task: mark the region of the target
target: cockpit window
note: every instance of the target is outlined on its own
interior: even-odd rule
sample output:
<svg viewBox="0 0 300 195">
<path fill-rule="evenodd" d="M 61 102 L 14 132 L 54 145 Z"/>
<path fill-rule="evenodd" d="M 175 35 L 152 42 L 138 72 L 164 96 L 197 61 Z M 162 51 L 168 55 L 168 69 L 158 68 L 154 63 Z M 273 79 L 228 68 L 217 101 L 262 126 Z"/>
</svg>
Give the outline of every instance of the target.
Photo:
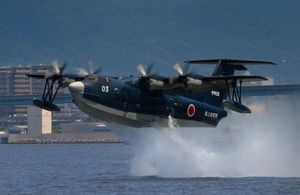
<svg viewBox="0 0 300 195">
<path fill-rule="evenodd" d="M 112 80 L 111 79 L 110 77 L 106 77 L 106 83 L 108 83 Z"/>
<path fill-rule="evenodd" d="M 96 80 L 96 77 L 92 76 L 89 76 L 88 79 L 89 80 L 91 81 Z"/>
<path fill-rule="evenodd" d="M 111 80 L 109 77 L 99 77 L 99 81 L 103 84 L 107 84 L 112 81 Z"/>
</svg>

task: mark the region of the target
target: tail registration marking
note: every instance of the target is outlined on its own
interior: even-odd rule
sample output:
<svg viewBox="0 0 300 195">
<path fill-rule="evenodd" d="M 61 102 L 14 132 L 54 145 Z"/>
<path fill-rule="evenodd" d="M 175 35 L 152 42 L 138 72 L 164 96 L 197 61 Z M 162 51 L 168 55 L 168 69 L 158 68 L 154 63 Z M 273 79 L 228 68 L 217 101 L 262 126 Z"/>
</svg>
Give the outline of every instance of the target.
<svg viewBox="0 0 300 195">
<path fill-rule="evenodd" d="M 220 97 L 218 96 L 220 96 L 220 92 L 218 91 L 211 91 L 211 95 L 214 96 Z"/>
</svg>

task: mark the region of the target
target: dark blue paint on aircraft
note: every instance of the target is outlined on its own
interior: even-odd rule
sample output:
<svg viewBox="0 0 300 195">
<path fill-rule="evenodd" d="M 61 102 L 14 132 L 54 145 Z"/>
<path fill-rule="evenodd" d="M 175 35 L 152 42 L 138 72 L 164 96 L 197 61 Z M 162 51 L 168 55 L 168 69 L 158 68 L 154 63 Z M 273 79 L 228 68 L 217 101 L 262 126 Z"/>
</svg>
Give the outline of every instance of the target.
<svg viewBox="0 0 300 195">
<path fill-rule="evenodd" d="M 54 74 L 48 75 L 32 74 L 27 76 L 43 79 L 46 79 L 45 89 L 41 100 L 33 100 L 35 105 L 47 110 L 58 111 L 59 109 L 53 102 L 60 87 L 68 87 L 71 93 L 73 102 L 83 111 L 96 118 L 109 122 L 114 122 L 137 127 L 157 125 L 164 126 L 170 122 L 170 118 L 179 126 L 216 126 L 222 118 L 227 117 L 227 112 L 224 107 L 240 113 L 251 113 L 250 109 L 246 106 L 242 104 L 242 83 L 249 82 L 267 80 L 265 77 L 248 75 L 247 76 L 235 75 L 235 71 L 243 71 L 248 69 L 243 65 L 258 64 L 275 64 L 271 62 L 221 59 L 214 59 L 210 60 L 193 60 L 185 61 L 186 65 L 183 69 L 178 63 L 174 67 L 178 74 L 176 77 L 166 77 L 151 74 L 152 64 L 147 69 L 141 65 L 137 67 L 141 75 L 140 77 L 129 76 L 125 78 L 122 78 L 99 75 L 92 71 L 85 75 L 79 74 L 64 74 L 63 71 L 67 65 L 54 65 Z M 216 64 L 215 69 L 211 76 L 196 75 L 188 72 L 189 64 Z M 55 84 L 58 83 L 57 88 Z"/>
</svg>

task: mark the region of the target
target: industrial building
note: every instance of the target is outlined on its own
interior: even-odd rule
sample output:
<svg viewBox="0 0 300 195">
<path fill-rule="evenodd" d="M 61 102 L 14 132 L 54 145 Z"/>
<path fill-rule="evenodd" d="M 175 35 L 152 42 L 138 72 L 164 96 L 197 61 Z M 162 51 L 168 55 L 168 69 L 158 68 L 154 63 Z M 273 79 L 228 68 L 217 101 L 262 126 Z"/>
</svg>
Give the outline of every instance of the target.
<svg viewBox="0 0 300 195">
<path fill-rule="evenodd" d="M 10 66 L 0 67 L 0 96 L 7 96 L 30 95 L 37 95 L 43 93 L 44 85 L 45 80 L 39 80 L 30 78 L 26 76 L 26 74 L 39 73 L 43 73 L 47 74 L 52 72 L 52 66 L 46 65 L 27 65 L 25 66 L 20 65 L 16 66 Z M 0 106 L 0 118 L 5 118 L 10 116 L 13 117 L 24 118 L 27 114 L 27 105 L 18 105 L 16 106 L 12 105 L 7 106 Z"/>
<path fill-rule="evenodd" d="M 47 75 L 52 73 L 53 67 L 49 65 L 20 65 L 16 66 L 10 66 L 0 67 L 0 143 L 5 144 L 35 144 L 88 143 L 124 143 L 124 140 L 107 129 L 103 123 L 95 123 L 87 122 L 88 116 L 78 110 L 76 106 L 72 104 L 71 97 L 68 90 L 60 90 L 56 101 L 62 111 L 58 112 L 51 112 L 32 105 L 32 98 L 40 98 L 44 90 L 45 80 L 39 79 L 33 79 L 26 76 L 28 74 L 43 73 Z"/>
</svg>

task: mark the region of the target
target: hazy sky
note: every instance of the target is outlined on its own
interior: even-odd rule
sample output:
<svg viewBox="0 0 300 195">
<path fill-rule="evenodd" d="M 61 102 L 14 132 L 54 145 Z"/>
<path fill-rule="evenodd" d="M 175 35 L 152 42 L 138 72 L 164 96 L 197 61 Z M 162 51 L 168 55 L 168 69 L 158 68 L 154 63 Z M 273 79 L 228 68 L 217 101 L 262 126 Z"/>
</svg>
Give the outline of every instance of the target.
<svg viewBox="0 0 300 195">
<path fill-rule="evenodd" d="M 172 67 L 174 63 L 193 58 L 235 58 L 269 60 L 281 64 L 275 68 L 252 68 L 254 73 L 270 76 L 283 80 L 293 82 L 298 81 L 300 58 L 298 54 L 300 50 L 299 26 L 300 22 L 299 1 L 286 1 L 274 0 L 270 1 L 248 0 L 241 1 L 237 0 L 224 1 L 218 0 L 206 0 L 202 1 L 194 0 L 182 1 L 178 0 L 150 1 L 117 0 L 101 1 L 43 0 L 45 1 L 31 0 L 22 1 L 16 0 L 2 0 L 0 10 L 0 65 L 13 64 L 44 63 L 50 63 L 56 58 L 69 60 L 71 66 L 85 66 L 88 60 L 93 60 L 109 74 L 136 74 L 136 65 L 140 63 L 147 64 L 154 61 L 156 71 L 166 74 L 174 74 Z M 201 73 L 208 73 L 208 68 L 195 68 Z"/>
</svg>

